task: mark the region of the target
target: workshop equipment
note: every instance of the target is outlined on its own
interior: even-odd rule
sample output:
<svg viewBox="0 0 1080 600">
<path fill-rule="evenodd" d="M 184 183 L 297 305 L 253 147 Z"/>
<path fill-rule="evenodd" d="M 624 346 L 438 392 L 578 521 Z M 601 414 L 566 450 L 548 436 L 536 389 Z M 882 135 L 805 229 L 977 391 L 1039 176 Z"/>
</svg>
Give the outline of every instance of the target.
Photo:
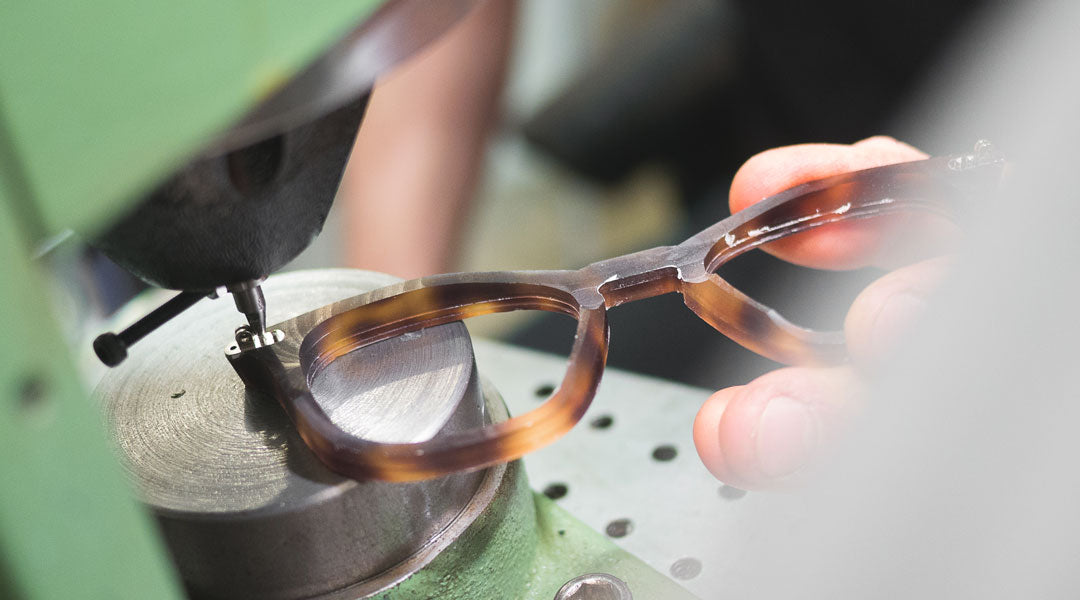
<svg viewBox="0 0 1080 600">
<path fill-rule="evenodd" d="M 89 4 L 7 3 L 0 7 L 0 258 L 3 262 L 0 326 L 9 340 L 0 367 L 5 402 L 0 420 L 0 596 L 15 598 L 177 598 L 186 591 L 196 597 L 546 598 L 607 590 L 617 598 L 684 598 L 685 591 L 530 490 L 518 462 L 415 485 L 351 482 L 329 472 L 309 454 L 277 407 L 244 390 L 224 359 L 228 344 L 278 342 L 264 333 L 266 323 L 366 290 L 386 279 L 363 273 L 320 272 L 262 280 L 302 250 L 322 226 L 374 77 L 454 24 L 472 1 L 336 0 L 311 7 L 280 1 L 145 6 L 126 0 Z M 99 426 L 100 416 L 73 371 L 70 349 L 51 313 L 43 262 L 34 258 L 68 227 L 82 233 L 118 262 L 151 282 L 182 291 L 158 311 L 95 344 L 103 360 L 120 368 L 106 375 L 97 391 L 124 471 L 118 468 Z M 363 374 L 380 410 L 431 386 L 443 386 L 462 398 L 451 411 L 341 415 L 342 423 L 377 427 L 392 438 L 429 435 L 505 415 L 497 394 L 479 378 L 464 329 L 452 323 L 401 343 L 365 353 L 339 374 L 352 384 Z M 229 292 L 235 300 L 203 300 Z M 132 495 L 122 472 L 138 487 Z"/>
<path fill-rule="evenodd" d="M 624 582 L 641 598 L 690 596 L 684 590 L 530 491 L 518 462 L 417 483 L 358 482 L 333 474 L 308 450 L 274 400 L 246 390 L 223 356 L 234 311 L 227 301 L 202 301 L 148 337 L 127 362 L 106 373 L 96 391 L 121 458 L 140 495 L 158 519 L 164 539 L 191 595 L 198 598 L 361 598 L 550 598 L 570 579 L 599 570 Z M 317 397 L 340 425 L 358 435 L 389 441 L 419 440 L 447 435 L 507 416 L 498 392 L 478 374 L 469 337 L 462 323 L 451 323 L 353 353 L 314 384 Z M 389 276 L 360 271 L 326 269 L 273 276 L 264 289 L 273 298 L 268 317 L 273 323 L 394 282 Z M 496 566 L 475 579 L 461 575 L 480 569 L 478 551 Z M 436 593 L 427 582 L 452 578 L 449 588 Z M 296 340 L 295 332 L 286 331 L 284 345 Z"/>
</svg>

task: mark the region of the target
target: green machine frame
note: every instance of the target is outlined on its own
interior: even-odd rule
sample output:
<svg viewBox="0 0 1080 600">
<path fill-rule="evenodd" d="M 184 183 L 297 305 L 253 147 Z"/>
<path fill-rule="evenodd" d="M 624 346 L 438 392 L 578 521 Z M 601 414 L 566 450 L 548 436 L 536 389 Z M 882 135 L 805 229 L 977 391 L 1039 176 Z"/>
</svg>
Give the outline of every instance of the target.
<svg viewBox="0 0 1080 600">
<path fill-rule="evenodd" d="M 0 326 L 4 341 L 0 356 L 0 598 L 180 598 L 182 594 L 150 517 L 139 507 L 107 445 L 98 415 L 76 375 L 70 354 L 51 312 L 42 267 L 32 259 L 39 244 L 67 228 L 88 233 L 118 214 L 145 189 L 180 164 L 380 6 L 382 0 L 323 0 L 317 7 L 285 0 L 210 1 L 150 3 L 127 0 L 76 1 L 0 2 L 0 263 Z"/>
</svg>

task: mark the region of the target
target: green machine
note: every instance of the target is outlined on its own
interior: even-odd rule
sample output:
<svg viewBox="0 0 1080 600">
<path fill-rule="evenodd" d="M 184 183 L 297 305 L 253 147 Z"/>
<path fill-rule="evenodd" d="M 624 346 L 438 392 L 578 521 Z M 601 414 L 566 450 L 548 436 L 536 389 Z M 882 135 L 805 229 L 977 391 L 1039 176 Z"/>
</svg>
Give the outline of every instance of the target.
<svg viewBox="0 0 1080 600">
<path fill-rule="evenodd" d="M 239 317 L 261 332 L 276 311 L 304 311 L 387 282 L 375 274 L 316 273 L 263 280 L 302 249 L 322 226 L 374 77 L 450 27 L 471 5 L 470 1 L 327 0 L 316 5 L 272 0 L 160 4 L 106 0 L 91 3 L 11 2 L 0 4 L 0 316 L 5 343 L 0 370 L 0 597 L 7 599 L 236 597 L 413 598 L 682 598 L 687 592 L 531 490 L 517 462 L 420 489 L 339 480 L 304 457 L 299 444 L 277 441 L 289 427 L 246 394 L 226 365 L 219 334 L 230 335 Z M 90 350 L 69 343 L 53 306 L 42 248 L 71 229 L 144 279 L 180 293 L 138 326 L 94 344 L 103 361 L 121 365 L 97 386 L 97 401 L 75 370 L 76 355 Z M 444 325 L 430 336 L 450 345 L 469 368 L 446 380 L 484 414 L 500 412 L 499 394 L 475 374 L 465 332 Z M 217 452 L 187 465 L 202 447 L 169 446 L 232 417 L 239 437 L 215 429 L 232 454 Z M 205 301 L 148 336 L 151 330 L 208 295 L 228 293 L 236 303 Z M 433 503 L 444 502 L 447 519 L 423 528 Z M 427 507 L 414 515 L 410 497 Z M 252 414 L 267 419 L 252 427 Z M 198 410 L 215 409 L 213 420 Z"/>
</svg>

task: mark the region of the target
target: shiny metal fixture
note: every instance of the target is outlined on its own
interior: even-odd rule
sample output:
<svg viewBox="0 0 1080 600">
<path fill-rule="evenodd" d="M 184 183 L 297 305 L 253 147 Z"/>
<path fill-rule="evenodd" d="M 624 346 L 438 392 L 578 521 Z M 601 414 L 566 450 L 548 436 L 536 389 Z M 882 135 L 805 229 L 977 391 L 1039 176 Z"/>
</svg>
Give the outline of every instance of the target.
<svg viewBox="0 0 1080 600">
<path fill-rule="evenodd" d="M 567 582 L 556 594 L 554 600 L 633 600 L 633 595 L 625 582 L 615 576 L 605 573 L 590 573 L 575 578 Z"/>
<path fill-rule="evenodd" d="M 351 481 L 327 470 L 308 450 L 275 402 L 245 389 L 220 354 L 236 314 L 227 303 L 202 303 L 162 326 L 142 342 L 142 349 L 119 368 L 108 371 L 96 390 L 122 462 L 143 501 L 157 517 L 166 542 L 189 592 L 197 598 L 362 597 L 393 585 L 428 563 L 479 515 L 496 494 L 506 468 L 466 473 L 414 484 Z M 486 406 L 465 327 L 459 323 L 429 329 L 421 335 L 363 351 L 314 387 L 325 409 L 345 429 L 400 442 L 443 436 L 500 416 L 501 400 Z M 271 278 L 262 285 L 275 297 L 269 316 L 277 320 L 393 281 L 391 277 L 364 272 L 328 270 L 291 273 Z M 447 395 L 458 398 L 448 410 L 440 400 Z"/>
</svg>

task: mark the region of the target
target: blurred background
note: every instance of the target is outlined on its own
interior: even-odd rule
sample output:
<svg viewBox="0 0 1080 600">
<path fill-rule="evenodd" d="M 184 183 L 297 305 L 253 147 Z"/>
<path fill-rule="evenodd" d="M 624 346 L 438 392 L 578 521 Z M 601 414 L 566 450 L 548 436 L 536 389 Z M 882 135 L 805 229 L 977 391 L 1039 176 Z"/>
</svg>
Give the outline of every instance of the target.
<svg viewBox="0 0 1080 600">
<path fill-rule="evenodd" d="M 407 278 L 448 271 L 577 268 L 599 259 L 656 245 L 675 243 L 728 215 L 727 195 L 732 175 L 747 158 L 770 147 L 807 142 L 849 143 L 877 134 L 894 135 L 932 154 L 958 152 L 993 132 L 973 129 L 960 147 L 927 136 L 905 110 L 923 91 L 949 45 L 982 14 L 975 0 L 941 2 L 887 0 L 870 4 L 851 0 L 820 2 L 725 0 L 494 0 L 484 3 L 442 39 L 377 84 L 338 197 L 322 236 L 287 269 L 346 266 L 381 271 Z M 611 312 L 611 365 L 712 389 L 743 382 L 776 366 L 728 341 L 687 311 L 677 295 L 627 305 Z M 810 273 L 754 251 L 724 267 L 720 275 L 799 324 L 838 329 L 851 298 L 879 273 Z M 568 351 L 574 324 L 556 315 L 516 314 L 469 323 L 474 333 L 552 352 Z M 100 280 L 93 295 L 106 313 L 140 288 L 95 254 L 88 255 Z"/>
</svg>

